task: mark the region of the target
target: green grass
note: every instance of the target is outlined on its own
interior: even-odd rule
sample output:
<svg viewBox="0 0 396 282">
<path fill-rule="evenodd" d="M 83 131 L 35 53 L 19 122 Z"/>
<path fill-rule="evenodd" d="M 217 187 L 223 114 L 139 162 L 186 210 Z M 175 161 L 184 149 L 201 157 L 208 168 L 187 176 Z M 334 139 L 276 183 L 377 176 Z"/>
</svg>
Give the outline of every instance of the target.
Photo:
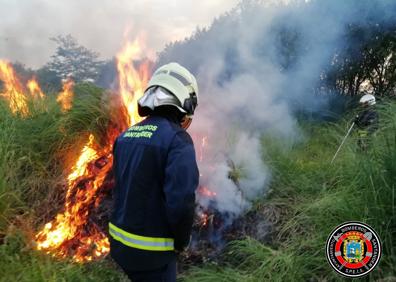
<svg viewBox="0 0 396 282">
<path fill-rule="evenodd" d="M 22 232 L 18 231 L 6 237 L 6 243 L 0 246 L 0 272 L 1 274 L 0 281 L 80 281 L 127 281 L 114 266 L 110 262 L 105 260 L 88 264 L 78 264 L 65 260 L 58 260 L 32 249 L 27 243 L 29 239 Z"/>
<path fill-rule="evenodd" d="M 266 197 L 257 200 L 254 206 L 257 212 L 266 212 L 268 220 L 274 224 L 274 238 L 271 244 L 264 244 L 253 237 L 231 242 L 222 255 L 219 261 L 193 267 L 180 276 L 183 281 L 332 281 L 343 280 L 328 265 L 324 251 L 326 239 L 333 228 L 344 221 L 359 220 L 370 224 L 379 234 L 383 243 L 383 256 L 379 265 L 369 278 L 370 280 L 396 277 L 396 210 L 395 206 L 396 166 L 396 103 L 387 103 L 380 107 L 381 128 L 377 133 L 370 150 L 362 154 L 357 148 L 355 135 L 349 138 L 333 166 L 330 161 L 348 127 L 348 120 L 335 124 L 302 124 L 303 140 L 295 144 L 271 138 L 263 138 L 264 159 L 271 168 L 273 177 Z M 65 171 L 91 131 L 102 143 L 112 113 L 108 106 L 110 101 L 104 101 L 103 90 L 89 84 L 80 84 L 75 87 L 76 96 L 72 110 L 62 114 L 53 94 L 42 102 L 30 103 L 31 115 L 25 119 L 11 114 L 6 103 L 0 103 L 0 281 L 124 281 L 125 277 L 108 259 L 83 265 L 66 260 L 60 260 L 33 249 L 32 240 L 35 232 L 61 208 L 64 195 Z M 243 173 L 237 168 L 231 176 L 236 178 L 243 177 Z"/>
<path fill-rule="evenodd" d="M 380 107 L 381 128 L 373 139 L 373 144 L 367 152 L 361 152 L 356 144 L 356 136 L 352 135 L 334 163 L 330 165 L 331 159 L 348 127 L 347 121 L 337 124 L 304 125 L 305 141 L 291 147 L 281 146 L 279 140 L 263 139 L 267 163 L 272 167 L 273 179 L 268 196 L 256 202 L 257 212 L 268 207 L 275 208 L 276 212 L 282 216 L 275 223 L 276 237 L 270 245 L 259 242 L 252 237 L 230 243 L 224 254 L 224 261 L 219 264 L 208 264 L 192 269 L 182 277 L 186 281 L 335 281 L 344 280 L 334 272 L 327 263 L 325 255 L 325 246 L 327 238 L 332 229 L 343 222 L 353 220 L 362 221 L 372 226 L 379 234 L 383 244 L 383 255 L 379 265 L 367 279 L 395 279 L 396 273 L 396 104 L 388 103 Z"/>
<path fill-rule="evenodd" d="M 103 101 L 103 90 L 90 84 L 79 84 L 74 87 L 75 96 L 73 108 L 68 113 L 63 113 L 57 103 L 54 95 L 50 95 L 42 102 L 38 101 L 29 103 L 30 115 L 25 118 L 12 115 L 4 101 L 0 102 L 0 274 L 0 281 L 119 281 L 124 278 L 117 269 L 107 261 L 103 261 L 84 265 L 76 264 L 69 261 L 61 261 L 33 249 L 32 242 L 35 232 L 57 212 L 62 208 L 65 178 L 64 172 L 83 144 L 87 139 L 89 133 L 93 133 L 100 140 L 107 128 L 110 114 L 106 101 Z"/>
</svg>

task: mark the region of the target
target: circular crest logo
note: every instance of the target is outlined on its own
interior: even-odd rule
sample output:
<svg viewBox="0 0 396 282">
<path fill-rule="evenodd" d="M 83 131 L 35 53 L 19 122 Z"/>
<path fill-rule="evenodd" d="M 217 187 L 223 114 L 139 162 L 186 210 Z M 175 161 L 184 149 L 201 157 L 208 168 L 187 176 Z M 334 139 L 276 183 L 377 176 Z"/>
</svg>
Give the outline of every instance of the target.
<svg viewBox="0 0 396 282">
<path fill-rule="evenodd" d="M 360 277 L 366 275 L 374 269 L 380 260 L 381 254 L 381 244 L 378 234 L 369 226 L 360 222 L 346 222 L 335 228 L 328 238 L 326 248 L 326 253 L 328 261 L 335 271 L 336 270 L 341 275 L 349 277 Z"/>
</svg>

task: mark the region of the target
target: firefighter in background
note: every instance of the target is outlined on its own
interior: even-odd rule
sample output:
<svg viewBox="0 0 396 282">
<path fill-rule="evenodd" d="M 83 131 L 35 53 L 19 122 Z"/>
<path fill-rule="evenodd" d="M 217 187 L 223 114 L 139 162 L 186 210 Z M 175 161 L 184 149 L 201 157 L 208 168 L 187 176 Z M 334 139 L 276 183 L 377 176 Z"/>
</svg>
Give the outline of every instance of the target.
<svg viewBox="0 0 396 282">
<path fill-rule="evenodd" d="M 358 103 L 361 105 L 361 111 L 359 115 L 357 115 L 354 121 L 357 126 L 358 130 L 357 129 L 358 137 L 358 143 L 359 147 L 363 150 L 367 149 L 369 145 L 371 136 L 376 132 L 379 126 L 379 120 L 378 115 L 375 109 L 376 100 L 374 96 L 370 94 L 365 94 L 367 95 L 362 96 Z"/>
<path fill-rule="evenodd" d="M 189 243 L 192 228 L 195 205 L 195 191 L 198 185 L 199 177 L 193 142 L 186 130 L 190 126 L 197 103 L 198 89 L 196 79 L 188 70 L 176 63 L 170 63 L 159 68 L 153 75 L 143 96 L 138 102 L 138 110 L 140 115 L 148 118 L 131 127 L 118 137 L 114 145 L 114 172 L 116 183 L 114 194 L 114 205 L 109 225 L 111 255 L 132 281 L 176 281 L 176 254 L 186 248 Z"/>
</svg>

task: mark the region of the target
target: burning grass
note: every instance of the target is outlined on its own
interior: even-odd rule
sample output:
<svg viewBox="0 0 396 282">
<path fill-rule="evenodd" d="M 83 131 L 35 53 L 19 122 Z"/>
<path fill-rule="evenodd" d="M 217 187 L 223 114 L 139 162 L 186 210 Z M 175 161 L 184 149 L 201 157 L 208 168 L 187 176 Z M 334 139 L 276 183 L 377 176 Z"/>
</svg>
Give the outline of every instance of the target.
<svg viewBox="0 0 396 282">
<path fill-rule="evenodd" d="M 109 195 L 114 184 L 111 172 L 113 159 L 112 147 L 117 136 L 129 126 L 141 120 L 137 113 L 137 99 L 143 95 L 144 88 L 147 83 L 150 63 L 143 63 L 136 70 L 132 60 L 140 50 L 139 42 L 131 44 L 127 44 L 125 48 L 117 57 L 117 67 L 119 74 L 119 95 L 105 95 L 120 103 L 110 103 L 109 110 L 115 114 L 109 115 L 110 119 L 106 124 L 106 130 L 102 136 L 103 141 L 101 147 L 91 132 L 88 138 L 80 152 L 76 154 L 77 158 L 73 158 L 73 163 L 68 170 L 66 193 L 64 206 L 61 212 L 56 215 L 55 219 L 47 223 L 41 231 L 36 234 L 37 249 L 45 251 L 50 254 L 63 258 L 71 258 L 77 262 L 86 262 L 104 257 L 111 251 L 107 235 L 107 215 L 101 217 L 106 217 L 102 226 L 94 219 L 94 215 Z M 69 80 L 64 83 L 63 90 L 57 99 L 64 113 L 72 108 L 73 82 Z M 110 212 L 106 209 L 105 213 Z"/>
<path fill-rule="evenodd" d="M 381 117 L 384 125 L 375 142 L 374 149 L 366 154 L 358 154 L 352 138 L 335 166 L 328 165 L 344 129 L 345 125 L 318 126 L 306 125 L 306 132 L 310 131 L 310 137 L 306 142 L 293 147 L 281 146 L 279 140 L 263 140 L 267 152 L 266 160 L 272 167 L 274 177 L 268 198 L 258 200 L 252 209 L 227 230 L 223 243 L 231 242 L 225 250 L 212 256 L 202 253 L 204 245 L 200 246 L 200 258 L 190 258 L 191 263 L 182 275 L 185 281 L 213 281 L 306 280 L 310 278 L 335 280 L 339 279 L 327 265 L 323 250 L 323 243 L 331 229 L 340 222 L 351 219 L 364 220 L 373 226 L 380 234 L 385 246 L 384 255 L 377 271 L 372 274 L 374 279 L 391 275 L 395 264 L 395 229 L 394 204 L 395 162 L 395 133 L 396 126 L 395 105 L 389 104 L 381 110 Z M 73 263 L 68 260 L 58 260 L 34 250 L 31 241 L 38 227 L 52 220 L 62 208 L 66 194 L 62 192 L 67 182 L 63 170 L 85 146 L 90 131 L 97 138 L 107 131 L 110 113 L 102 96 L 104 91 L 89 84 L 75 85 L 75 95 L 82 99 L 75 99 L 73 108 L 65 114 L 59 109 L 55 96 L 49 97 L 47 111 L 32 111 L 29 118 L 16 118 L 7 106 L 1 103 L 0 144 L 0 204 L 0 241 L 0 269 L 6 280 L 76 280 L 117 281 L 124 279 L 121 273 L 108 261 L 98 261 L 83 265 Z M 215 217 L 208 216 L 206 224 L 218 224 Z M 202 228 L 200 236 L 205 236 L 207 229 Z M 103 140 L 97 139 L 99 144 L 104 144 Z"/>
<path fill-rule="evenodd" d="M 395 199 L 394 195 L 396 168 L 395 135 L 396 125 L 395 104 L 388 104 L 381 109 L 382 129 L 378 134 L 372 149 L 365 154 L 359 154 L 352 138 L 335 165 L 330 167 L 329 162 L 346 124 L 319 126 L 307 125 L 305 131 L 310 135 L 306 142 L 293 146 L 282 146 L 279 140 L 264 139 L 263 146 L 267 149 L 266 161 L 272 168 L 274 177 L 268 198 L 258 200 L 252 209 L 233 224 L 223 224 L 224 217 L 211 210 L 203 210 L 198 218 L 193 248 L 186 256 L 188 271 L 183 274 L 186 281 L 238 281 L 330 279 L 338 279 L 327 265 L 323 250 L 324 242 L 333 227 L 343 221 L 353 219 L 366 221 L 376 229 L 384 242 L 384 256 L 378 270 L 372 274 L 372 279 L 394 275 L 395 255 Z M 104 90 L 89 84 L 76 84 L 73 88 L 74 97 L 71 108 L 65 112 L 59 107 L 55 93 L 38 99 L 27 98 L 27 115 L 18 115 L 4 102 L 0 103 L 0 269 L 7 281 L 56 280 L 120 281 L 123 276 L 109 261 L 101 260 L 83 265 L 76 264 L 67 259 L 60 260 L 36 251 L 32 240 L 39 237 L 39 249 L 79 261 L 102 257 L 107 251 L 104 237 L 90 237 L 84 235 L 103 234 L 100 223 L 105 221 L 101 210 L 93 213 L 87 223 L 81 222 L 80 215 L 86 213 L 86 208 L 79 209 L 67 203 L 79 199 L 89 205 L 97 205 L 96 196 L 80 192 L 93 187 L 110 187 L 102 185 L 111 160 L 109 144 L 121 129 L 113 124 L 119 114 L 128 115 L 132 121 L 134 113 L 113 112 L 110 96 L 104 94 Z M 230 163 L 230 179 L 236 184 L 243 176 L 243 170 Z M 200 187 L 200 194 L 210 198 L 217 195 L 207 187 Z M 75 237 L 82 238 L 83 244 L 76 244 Z M 121 127 L 127 126 L 127 121 L 120 120 Z M 219 252 L 219 248 L 229 243 L 224 251 Z M 133 82 L 123 86 L 133 88 Z M 79 212 L 70 216 L 74 208 Z M 91 178 L 93 171 L 100 171 Z M 75 165 L 83 170 L 72 169 Z"/>
<path fill-rule="evenodd" d="M 23 118 L 15 117 L 6 103 L 0 103 L 0 153 L 0 243 L 6 243 L 0 246 L 2 268 L 1 273 L 7 273 L 8 281 L 25 280 L 31 281 L 31 277 L 36 277 L 40 280 L 58 280 L 64 277 L 91 276 L 93 281 L 95 274 L 89 274 L 89 269 L 71 265 L 68 261 L 58 262 L 40 254 L 33 250 L 35 246 L 31 243 L 34 238 L 34 232 L 46 222 L 50 221 L 57 213 L 63 209 L 64 199 L 66 195 L 64 191 L 65 181 L 64 169 L 73 162 L 89 136 L 89 131 L 95 138 L 96 144 L 106 143 L 100 139 L 108 129 L 110 112 L 101 89 L 89 84 L 79 84 L 74 87 L 75 99 L 73 108 L 65 114 L 61 110 L 56 101 L 56 95 L 47 95 L 46 100 L 46 110 L 38 108 L 29 102 L 29 118 Z M 110 270 L 113 277 L 117 277 L 114 271 Z M 25 268 L 30 270 L 25 272 L 20 269 Z"/>
<path fill-rule="evenodd" d="M 34 248 L 43 251 L 56 257 L 77 262 L 87 262 L 105 257 L 109 251 L 109 243 L 106 235 L 108 206 L 103 210 L 104 203 L 109 196 L 109 192 L 114 185 L 110 171 L 112 166 L 112 146 L 116 137 L 132 122 L 137 122 L 136 109 L 119 96 L 86 83 L 76 84 L 71 80 L 66 80 L 56 99 L 54 95 L 44 96 L 35 80 L 28 81 L 27 88 L 22 87 L 10 64 L 4 63 L 5 68 L 0 69 L 1 78 L 4 83 L 2 99 L 3 131 L 0 150 L 5 152 L 1 159 L 0 186 L 5 191 L 0 197 L 10 200 L 10 204 L 2 206 L 2 218 L 0 218 L 0 239 L 8 245 L 14 233 L 10 229 L 22 230 L 27 240 L 28 249 Z M 143 63 L 138 70 L 134 71 L 134 66 L 126 61 L 134 59 L 122 54 L 118 69 L 125 82 L 120 84 L 120 92 L 133 98 L 129 103 L 135 103 L 142 93 L 149 73 L 149 63 Z M 15 108 L 15 97 L 27 102 L 22 107 Z M 38 101 L 44 100 L 45 107 L 37 107 Z M 44 226 L 35 235 L 38 226 Z M 15 171 L 10 164 L 16 164 Z M 134 44 L 134 50 L 140 46 Z M 31 98 L 26 94 L 30 90 Z"/>
</svg>

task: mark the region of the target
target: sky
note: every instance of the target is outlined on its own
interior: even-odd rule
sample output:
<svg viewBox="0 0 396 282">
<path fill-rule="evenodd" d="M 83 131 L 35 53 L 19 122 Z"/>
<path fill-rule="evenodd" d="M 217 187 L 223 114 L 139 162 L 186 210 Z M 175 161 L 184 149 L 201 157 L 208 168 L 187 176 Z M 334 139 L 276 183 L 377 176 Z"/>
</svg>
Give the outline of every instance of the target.
<svg viewBox="0 0 396 282">
<path fill-rule="evenodd" d="M 126 39 L 132 40 L 137 37 L 144 38 L 148 54 L 152 55 L 161 50 L 168 42 L 182 39 L 191 34 L 197 26 L 202 27 L 208 26 L 214 18 L 236 6 L 239 0 L 168 0 L 164 1 L 156 0 L 65 0 L 0 0 L 1 13 L 0 22 L 0 59 L 6 59 L 12 61 L 18 61 L 29 67 L 38 68 L 49 60 L 55 49 L 55 43 L 48 39 L 55 36 L 70 34 L 76 38 L 80 44 L 100 53 L 101 58 L 112 58 L 121 48 Z"/>
</svg>

